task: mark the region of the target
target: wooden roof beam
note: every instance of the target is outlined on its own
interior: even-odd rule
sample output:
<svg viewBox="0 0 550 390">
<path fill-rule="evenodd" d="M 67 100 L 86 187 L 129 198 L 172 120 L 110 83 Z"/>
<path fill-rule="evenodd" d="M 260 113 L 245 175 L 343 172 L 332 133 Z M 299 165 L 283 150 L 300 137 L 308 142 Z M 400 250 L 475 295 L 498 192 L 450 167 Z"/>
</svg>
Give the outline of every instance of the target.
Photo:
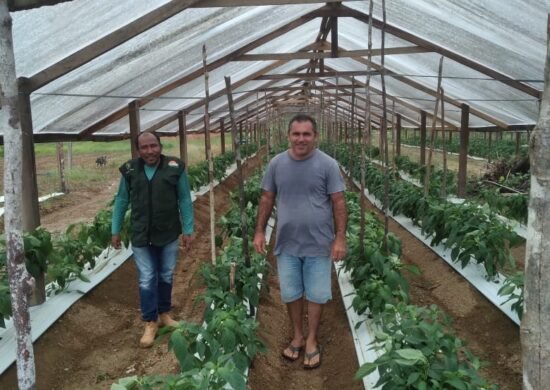
<svg viewBox="0 0 550 390">
<path fill-rule="evenodd" d="M 126 25 L 100 38 L 81 49 L 69 55 L 63 59 L 29 77 L 29 87 L 31 92 L 37 90 L 47 84 L 69 72 L 77 68 L 147 30 L 153 27 L 199 2 L 199 0 L 173 0 L 138 18 Z"/>
<path fill-rule="evenodd" d="M 314 52 L 277 53 L 255 54 L 245 54 L 236 59 L 235 61 L 263 61 L 286 60 L 293 60 L 306 59 L 304 60 L 319 59 L 332 58 L 332 53 L 320 51 L 316 51 Z M 412 46 L 407 47 L 400 47 L 386 48 L 384 51 L 386 55 L 396 55 L 432 52 L 429 50 L 424 48 Z M 368 50 L 345 50 L 338 48 L 337 58 L 347 58 L 366 57 L 368 54 Z M 372 56 L 381 56 L 381 49 L 372 49 Z"/>
<path fill-rule="evenodd" d="M 464 56 L 458 53 L 399 28 L 393 25 L 386 23 L 385 32 L 404 40 L 408 41 L 420 47 L 436 52 L 461 64 L 466 66 L 525 93 L 538 99 L 542 99 L 542 91 L 522 82 L 515 80 L 510 76 L 503 73 Z M 365 23 L 369 23 L 370 16 L 364 13 L 342 5 L 338 9 L 334 10 L 340 16 L 352 17 Z M 372 23 L 374 27 L 381 29 L 383 25 L 382 21 L 376 18 L 372 18 Z"/>
</svg>

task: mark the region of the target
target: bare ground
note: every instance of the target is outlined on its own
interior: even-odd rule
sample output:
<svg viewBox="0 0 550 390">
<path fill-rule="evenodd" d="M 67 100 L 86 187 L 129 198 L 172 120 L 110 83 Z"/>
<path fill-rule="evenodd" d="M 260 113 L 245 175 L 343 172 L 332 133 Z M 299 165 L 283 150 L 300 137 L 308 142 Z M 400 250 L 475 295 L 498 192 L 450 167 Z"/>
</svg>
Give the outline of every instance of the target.
<svg viewBox="0 0 550 390">
<path fill-rule="evenodd" d="M 163 340 L 148 351 L 137 347 L 142 328 L 139 311 L 136 271 L 132 261 L 128 261 L 112 275 L 68 310 L 35 344 L 38 389 L 107 389 L 119 378 L 132 375 L 177 372 L 177 362 Z M 413 302 L 419 305 L 437 304 L 454 319 L 454 327 L 459 336 L 466 341 L 474 353 L 491 364 L 482 373 L 503 389 L 521 389 L 521 358 L 518 327 L 514 324 L 441 260 L 428 248 L 391 220 L 390 229 L 402 239 L 404 251 L 403 261 L 415 264 L 422 270 L 422 277 L 409 277 Z M 301 360 L 291 364 L 280 357 L 280 353 L 289 340 L 291 332 L 285 308 L 280 299 L 276 275 L 270 275 L 268 282 L 271 289 L 263 294 L 259 311 L 260 335 L 268 347 L 268 353 L 257 357 L 250 372 L 249 388 L 254 390 L 287 389 L 358 389 L 363 386 L 352 378 L 358 367 L 349 327 L 335 277 L 333 284 L 333 301 L 326 305 L 320 330 L 320 342 L 324 347 L 321 368 L 309 372 L 301 368 Z M 193 307 L 194 298 L 202 291 L 195 285 L 193 276 L 202 262 L 210 260 L 208 194 L 195 202 L 196 237 L 190 252 L 180 256 L 174 284 L 174 313 L 177 318 L 199 323 L 202 318 L 202 306 Z M 68 224 L 80 219 L 89 220 L 114 194 L 117 180 L 111 180 L 108 186 L 61 200 L 42 217 L 42 224 L 50 230 L 63 230 Z M 233 176 L 216 189 L 216 211 L 218 216 L 229 208 L 227 193 L 238 184 Z M 0 389 L 17 389 L 16 373 L 14 365 L 0 377 Z"/>
</svg>

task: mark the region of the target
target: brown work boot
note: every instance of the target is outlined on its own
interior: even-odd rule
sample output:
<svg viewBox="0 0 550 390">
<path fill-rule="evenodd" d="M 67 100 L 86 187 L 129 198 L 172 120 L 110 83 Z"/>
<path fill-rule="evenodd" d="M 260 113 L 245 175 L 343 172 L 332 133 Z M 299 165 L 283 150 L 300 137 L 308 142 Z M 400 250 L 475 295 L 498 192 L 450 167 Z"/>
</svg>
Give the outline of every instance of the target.
<svg viewBox="0 0 550 390">
<path fill-rule="evenodd" d="M 143 348 L 148 348 L 152 346 L 154 342 L 158 330 L 158 326 L 156 321 L 145 322 L 145 328 L 144 333 L 140 340 L 140 347 Z"/>
<path fill-rule="evenodd" d="M 161 327 L 168 326 L 175 326 L 179 325 L 179 323 L 171 318 L 170 313 L 168 313 L 170 312 L 160 313 L 159 318 L 160 325 Z"/>
</svg>

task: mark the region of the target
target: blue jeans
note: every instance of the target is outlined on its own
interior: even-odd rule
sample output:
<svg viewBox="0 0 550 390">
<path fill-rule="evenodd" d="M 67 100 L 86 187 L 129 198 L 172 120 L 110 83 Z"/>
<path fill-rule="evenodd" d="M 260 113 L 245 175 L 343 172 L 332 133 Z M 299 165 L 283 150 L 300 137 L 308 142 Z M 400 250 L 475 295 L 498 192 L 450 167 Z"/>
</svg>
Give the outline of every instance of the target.
<svg viewBox="0 0 550 390">
<path fill-rule="evenodd" d="M 142 318 L 145 321 L 156 321 L 159 314 L 169 312 L 171 308 L 171 300 L 173 273 L 178 256 L 179 243 L 179 239 L 176 240 L 164 246 L 160 247 L 150 245 L 142 247 L 132 247 L 134 258 L 138 270 L 140 303 Z"/>
<path fill-rule="evenodd" d="M 308 301 L 319 304 L 323 304 L 332 299 L 331 288 L 331 272 L 332 262 L 330 258 L 322 256 L 307 257 L 298 257 L 284 254 L 280 254 L 277 258 L 277 267 L 280 284 L 281 298 L 284 303 L 289 303 L 302 298 L 304 292 Z"/>
</svg>

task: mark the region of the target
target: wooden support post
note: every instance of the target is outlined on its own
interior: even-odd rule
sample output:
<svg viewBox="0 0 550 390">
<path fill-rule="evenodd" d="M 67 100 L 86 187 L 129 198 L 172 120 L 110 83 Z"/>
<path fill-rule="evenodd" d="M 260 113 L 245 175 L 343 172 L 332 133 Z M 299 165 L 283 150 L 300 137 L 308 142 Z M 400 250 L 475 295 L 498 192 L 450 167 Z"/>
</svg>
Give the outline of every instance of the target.
<svg viewBox="0 0 550 390">
<path fill-rule="evenodd" d="M 225 154 L 225 134 L 224 119 L 222 118 L 220 118 L 220 127 L 221 145 L 221 153 L 224 154 Z"/>
<path fill-rule="evenodd" d="M 65 178 L 65 167 L 64 158 L 63 143 L 61 142 L 57 142 L 56 144 L 57 158 L 59 175 L 60 183 L 60 192 L 64 193 L 68 193 L 68 191 Z"/>
<path fill-rule="evenodd" d="M 515 134 L 516 138 L 515 152 L 516 158 L 518 158 L 520 154 L 520 153 L 521 135 L 522 134 L 518 132 Z"/>
<path fill-rule="evenodd" d="M 458 182 L 457 196 L 464 199 L 466 192 L 467 168 L 467 160 L 469 137 L 469 106 L 463 103 L 461 106 L 461 123 L 460 136 L 459 159 Z"/>
<path fill-rule="evenodd" d="M 40 226 L 40 221 L 36 168 L 33 134 L 32 116 L 30 100 L 30 94 L 27 87 L 28 79 L 24 78 L 17 79 L 19 92 L 18 99 L 18 106 L 22 135 L 22 190 L 21 194 L 22 200 L 22 227 L 23 231 L 31 231 Z"/>
<path fill-rule="evenodd" d="M 490 162 L 491 162 L 491 149 L 493 146 L 493 133 L 489 133 L 489 147 L 486 149 L 490 152 L 489 153 L 487 156 L 487 161 Z M 485 134 L 487 134 L 486 132 Z"/>
<path fill-rule="evenodd" d="M 421 112 L 421 117 L 420 138 L 420 164 L 425 166 L 426 162 L 426 122 L 427 114 L 423 109 Z"/>
<path fill-rule="evenodd" d="M 139 101 L 135 100 L 130 102 L 128 106 L 129 120 L 130 134 L 131 150 L 131 154 L 132 158 L 136 158 L 139 156 L 138 151 L 136 147 L 137 139 L 140 133 L 140 126 L 139 105 Z"/>
<path fill-rule="evenodd" d="M 395 141 L 396 155 L 400 157 L 401 151 L 401 129 L 402 131 L 401 124 L 401 114 L 396 114 L 396 137 Z"/>
<path fill-rule="evenodd" d="M 188 157 L 187 140 L 186 117 L 186 113 L 181 109 L 178 113 L 178 123 L 179 129 L 178 127 L 179 138 L 180 158 L 184 161 L 186 169 L 188 168 Z"/>
<path fill-rule="evenodd" d="M 22 190 L 21 194 L 22 202 L 21 206 L 22 226 L 22 231 L 31 231 L 40 226 L 40 219 L 35 156 L 33 136 L 32 114 L 30 100 L 30 93 L 28 90 L 28 79 L 24 78 L 17 79 L 19 93 L 18 100 L 18 108 L 21 126 L 22 144 Z M 35 279 L 35 287 L 28 301 L 29 306 L 39 305 L 45 302 L 46 298 L 45 285 L 45 275 L 32 275 Z"/>
<path fill-rule="evenodd" d="M 241 143 L 243 139 L 243 121 L 240 121 L 239 124 L 239 138 L 234 140 L 234 144 L 237 144 L 235 143 L 241 144 Z M 235 149 L 234 150 L 235 152 Z"/>
</svg>

